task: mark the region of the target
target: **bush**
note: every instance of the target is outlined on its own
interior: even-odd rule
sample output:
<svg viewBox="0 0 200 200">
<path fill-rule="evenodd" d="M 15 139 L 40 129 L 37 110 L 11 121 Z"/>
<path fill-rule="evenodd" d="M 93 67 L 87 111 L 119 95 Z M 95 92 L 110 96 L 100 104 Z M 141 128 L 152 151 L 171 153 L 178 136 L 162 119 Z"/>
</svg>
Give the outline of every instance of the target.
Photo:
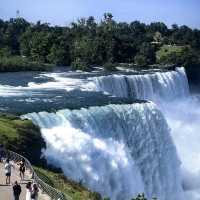
<svg viewBox="0 0 200 200">
<path fill-rule="evenodd" d="M 193 50 L 188 46 L 179 46 L 165 45 L 161 47 L 160 50 L 156 52 L 156 57 L 157 63 L 162 64 L 172 64 L 185 65 L 196 64 L 200 63 L 200 58 L 198 55 L 198 53 Z"/>
<path fill-rule="evenodd" d="M 5 48 L 0 48 L 0 59 L 2 57 L 6 57 L 11 56 L 11 50 L 7 47 L 3 47 Z"/>
<path fill-rule="evenodd" d="M 109 62 L 107 64 L 106 62 L 103 66 L 106 70 L 111 71 L 116 71 L 116 64 Z"/>
<path fill-rule="evenodd" d="M 138 54 L 137 54 L 134 59 L 134 61 L 137 66 L 141 66 L 142 67 L 148 65 L 148 63 L 147 59 L 144 55 Z"/>
<path fill-rule="evenodd" d="M 72 65 L 71 63 L 73 69 L 78 70 L 83 70 L 83 71 L 88 69 L 88 67 L 87 63 L 83 61 L 79 58 L 77 58 L 73 63 L 72 61 Z"/>
<path fill-rule="evenodd" d="M 52 69 L 53 67 L 53 65 L 41 63 L 29 61 L 26 57 L 16 56 L 13 56 L 9 57 L 1 57 L 0 60 L 0 72 L 8 72 L 25 71 L 48 71 Z"/>
</svg>

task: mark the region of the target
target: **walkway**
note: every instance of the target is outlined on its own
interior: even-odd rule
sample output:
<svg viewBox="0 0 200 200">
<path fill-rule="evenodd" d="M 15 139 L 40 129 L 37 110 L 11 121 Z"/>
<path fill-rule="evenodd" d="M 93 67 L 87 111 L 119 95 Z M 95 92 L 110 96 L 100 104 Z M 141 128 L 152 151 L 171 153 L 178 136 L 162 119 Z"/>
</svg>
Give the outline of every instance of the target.
<svg viewBox="0 0 200 200">
<path fill-rule="evenodd" d="M 0 200 L 13 200 L 12 186 L 10 185 L 5 185 L 5 181 L 4 164 L 2 163 L 0 163 Z M 25 187 L 27 182 L 30 181 L 31 181 L 31 175 L 28 170 L 27 172 L 26 170 L 25 177 L 25 182 L 24 180 L 21 184 L 20 182 L 19 171 L 19 167 L 15 164 L 11 162 L 14 166 L 14 169 L 12 169 L 11 183 L 13 184 L 17 179 L 18 183 L 20 183 L 22 190 L 22 192 L 20 196 L 20 200 L 25 200 L 26 193 L 26 189 Z M 39 196 L 39 200 L 50 200 L 50 198 L 46 195 L 41 193 L 41 191 L 40 190 Z"/>
</svg>

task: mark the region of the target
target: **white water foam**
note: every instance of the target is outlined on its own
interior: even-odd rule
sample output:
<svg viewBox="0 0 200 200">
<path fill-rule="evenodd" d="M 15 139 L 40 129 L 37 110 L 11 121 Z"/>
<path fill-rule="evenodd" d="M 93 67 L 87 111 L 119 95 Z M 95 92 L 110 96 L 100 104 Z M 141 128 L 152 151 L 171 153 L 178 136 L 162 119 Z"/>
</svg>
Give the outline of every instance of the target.
<svg viewBox="0 0 200 200">
<path fill-rule="evenodd" d="M 67 73 L 44 73 L 39 76 L 43 77 L 52 78 L 52 81 L 50 81 L 43 83 L 31 82 L 27 83 L 27 86 L 18 86 L 4 85 L 0 85 L 0 96 L 4 97 L 19 96 L 28 96 L 37 95 L 37 91 L 38 92 L 42 93 L 42 91 L 46 90 L 53 90 L 60 89 L 68 91 L 75 90 L 90 91 L 94 91 L 96 87 L 94 82 L 88 79 L 84 79 L 72 78 L 64 76 Z"/>
<path fill-rule="evenodd" d="M 53 90 L 60 89 L 68 91 L 74 90 L 89 91 L 101 91 L 107 94 L 110 94 L 114 96 L 130 98 L 131 99 L 140 99 L 157 100 L 158 98 L 167 99 L 171 100 L 173 98 L 187 95 L 185 94 L 186 90 L 182 90 L 188 86 L 182 84 L 186 83 L 185 76 L 183 68 L 177 68 L 176 71 L 170 72 L 156 72 L 152 74 L 140 75 L 115 75 L 103 76 L 81 79 L 77 78 L 73 78 L 67 77 L 68 73 L 67 72 L 59 73 L 42 73 L 37 77 L 45 77 L 50 78 L 53 80 L 44 83 L 30 82 L 25 86 L 18 86 L 16 87 L 8 85 L 0 85 L 0 95 L 4 97 L 15 96 L 30 96 L 44 90 Z M 176 87 L 179 86 L 179 88 Z"/>
<path fill-rule="evenodd" d="M 69 110 L 61 110 L 54 114 L 45 112 L 28 114 L 23 117 L 31 119 L 36 124 L 40 126 L 44 138 L 47 144 L 47 148 L 44 153 L 49 162 L 62 168 L 66 176 L 70 177 L 77 181 L 82 180 L 84 184 L 106 196 L 110 197 L 114 200 L 128 200 L 135 196 L 138 192 L 143 192 L 150 198 L 155 196 L 162 200 L 166 200 L 170 198 L 172 200 L 182 199 L 181 179 L 179 172 L 179 162 L 176 154 L 176 150 L 172 142 L 167 124 L 163 116 L 153 103 L 143 103 L 145 104 L 121 105 L 112 105 L 71 111 Z"/>
<path fill-rule="evenodd" d="M 183 99 L 177 100 L 171 103 L 165 103 L 164 106 L 162 104 L 162 109 L 165 115 L 169 125 L 171 127 L 173 140 L 177 148 L 178 154 L 182 163 L 181 167 L 182 171 L 183 183 L 184 189 L 189 198 L 193 200 L 200 200 L 200 144 L 199 146 L 200 138 L 200 102 L 198 98 L 198 100 L 193 97 Z"/>
<path fill-rule="evenodd" d="M 75 90 L 90 91 L 92 90 L 93 91 L 95 87 L 94 83 L 88 80 L 89 79 L 85 79 L 71 78 L 64 75 L 68 74 L 66 72 L 64 73 L 50 73 L 42 74 L 45 76 L 49 78 L 51 78 L 55 81 L 52 81 L 45 83 L 40 84 L 31 82 L 31 83 L 28 84 L 29 88 L 34 89 L 63 89 L 67 91 Z"/>
<path fill-rule="evenodd" d="M 100 91 L 106 92 L 115 96 L 121 97 L 125 97 L 131 99 L 143 99 L 156 101 L 161 100 L 172 100 L 178 98 L 184 97 L 189 95 L 189 89 L 186 75 L 185 74 L 184 68 L 176 68 L 176 71 L 164 72 L 157 72 L 152 74 L 136 75 L 117 75 L 103 76 L 94 78 L 96 85 L 96 89 Z"/>
</svg>

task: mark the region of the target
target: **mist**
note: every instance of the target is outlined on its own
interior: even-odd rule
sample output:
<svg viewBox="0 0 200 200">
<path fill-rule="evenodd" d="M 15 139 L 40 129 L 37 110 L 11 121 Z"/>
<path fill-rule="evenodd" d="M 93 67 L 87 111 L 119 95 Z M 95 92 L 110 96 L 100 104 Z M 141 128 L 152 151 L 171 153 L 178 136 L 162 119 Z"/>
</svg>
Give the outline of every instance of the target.
<svg viewBox="0 0 200 200">
<path fill-rule="evenodd" d="M 183 180 L 183 186 L 185 190 L 189 192 L 190 195 L 195 199 L 200 196 L 200 192 L 197 190 L 200 190 L 200 143 L 199 145 L 200 139 L 200 96 L 197 95 L 186 98 L 179 99 L 170 103 L 166 103 L 162 105 L 162 110 L 163 110 L 170 128 L 171 128 L 171 134 L 174 142 L 177 149 L 178 155 L 181 161 L 181 169 Z"/>
</svg>

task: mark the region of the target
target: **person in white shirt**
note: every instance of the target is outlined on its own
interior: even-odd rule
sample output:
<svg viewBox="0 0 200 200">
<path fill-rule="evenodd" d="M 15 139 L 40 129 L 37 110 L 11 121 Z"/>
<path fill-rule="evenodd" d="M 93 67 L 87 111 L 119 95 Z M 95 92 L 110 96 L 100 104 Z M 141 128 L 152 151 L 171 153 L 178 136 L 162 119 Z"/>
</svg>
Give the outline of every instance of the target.
<svg viewBox="0 0 200 200">
<path fill-rule="evenodd" d="M 9 159 L 6 159 L 6 163 L 4 167 L 5 169 L 6 183 L 6 184 L 10 184 L 11 170 L 12 166 L 14 169 L 14 167 L 9 161 Z"/>
<path fill-rule="evenodd" d="M 31 200 L 32 184 L 33 183 L 29 182 L 26 184 L 26 200 Z"/>
</svg>

